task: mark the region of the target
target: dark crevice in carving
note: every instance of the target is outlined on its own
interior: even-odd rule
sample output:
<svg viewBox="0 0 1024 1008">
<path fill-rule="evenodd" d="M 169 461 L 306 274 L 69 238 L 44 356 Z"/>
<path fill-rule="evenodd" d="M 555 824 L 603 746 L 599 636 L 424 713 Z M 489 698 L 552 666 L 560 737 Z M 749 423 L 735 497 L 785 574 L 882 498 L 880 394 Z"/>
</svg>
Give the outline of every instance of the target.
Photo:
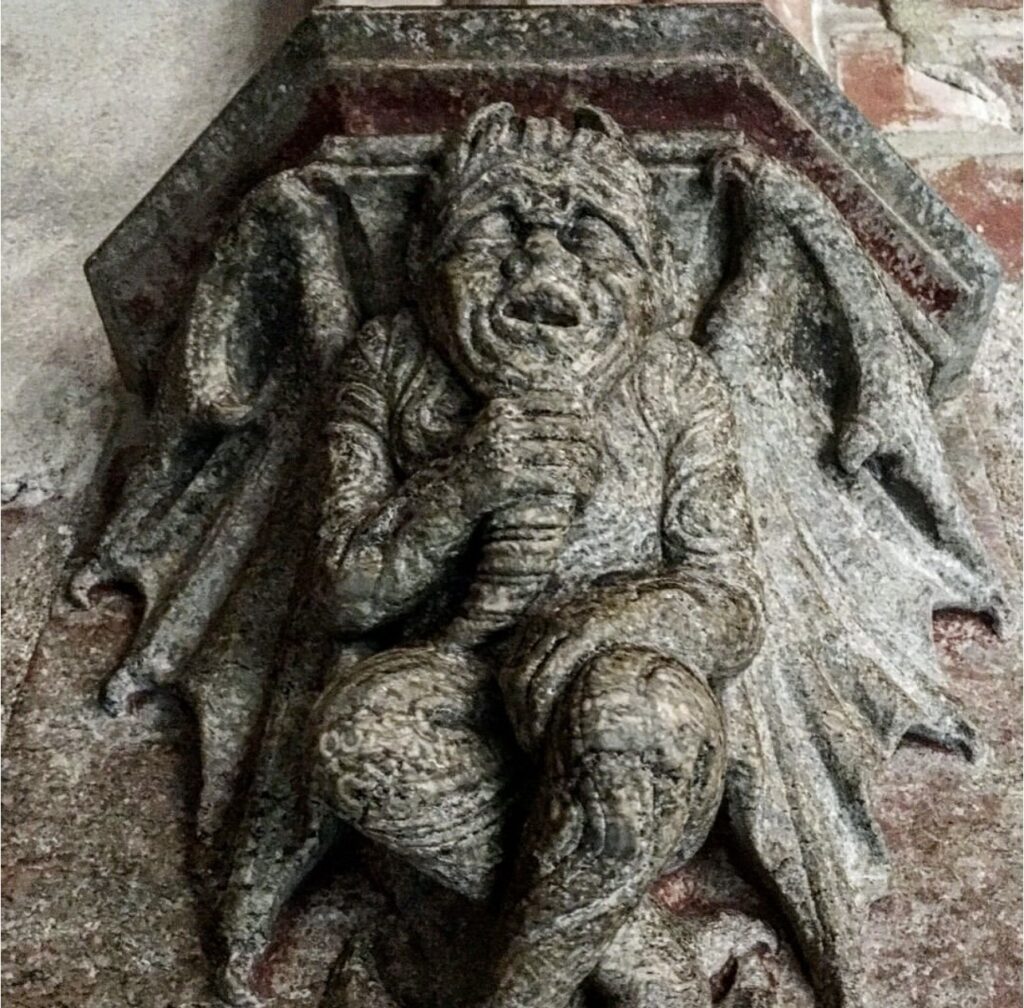
<svg viewBox="0 0 1024 1008">
<path fill-rule="evenodd" d="M 730 957 L 726 963 L 710 980 L 712 1004 L 717 1004 L 723 1001 L 730 992 L 735 984 L 738 972 L 738 963 L 735 957 Z"/>
<path fill-rule="evenodd" d="M 942 538 L 932 505 L 914 483 L 900 476 L 900 460 L 891 456 L 881 456 L 871 461 L 869 468 L 872 474 L 903 514 L 919 532 L 936 545 L 942 546 Z"/>
</svg>

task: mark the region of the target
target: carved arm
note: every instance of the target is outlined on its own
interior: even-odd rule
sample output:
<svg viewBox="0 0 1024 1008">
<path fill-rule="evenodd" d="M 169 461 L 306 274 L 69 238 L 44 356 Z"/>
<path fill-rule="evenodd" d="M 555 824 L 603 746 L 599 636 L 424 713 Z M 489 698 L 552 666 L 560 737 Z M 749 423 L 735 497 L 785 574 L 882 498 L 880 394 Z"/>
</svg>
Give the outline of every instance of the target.
<svg viewBox="0 0 1024 1008">
<path fill-rule="evenodd" d="M 610 648 L 628 646 L 650 650 L 679 661 L 714 686 L 722 686 L 748 666 L 758 652 L 763 638 L 760 582 L 754 568 L 755 537 L 735 453 L 733 425 L 728 396 L 711 361 L 695 354 L 682 374 L 663 374 L 677 405 L 667 453 L 662 531 L 664 565 L 656 574 L 630 574 L 598 584 L 543 619 L 526 627 L 521 635 L 517 661 L 501 672 L 501 683 L 512 721 L 522 744 L 529 749 L 543 736 L 554 703 L 578 669 L 594 656 Z"/>
<path fill-rule="evenodd" d="M 662 528 L 662 541 L 666 575 L 684 577 L 689 584 L 704 583 L 704 590 L 694 593 L 693 605 L 714 603 L 718 625 L 731 624 L 729 632 L 707 640 L 707 652 L 701 657 L 700 670 L 717 683 L 731 678 L 748 666 L 761 642 L 761 584 L 755 568 L 756 538 L 745 486 L 737 459 L 735 426 L 728 393 L 713 363 L 700 351 L 694 350 L 690 368 L 675 386 L 680 418 L 667 455 Z"/>
<path fill-rule="evenodd" d="M 477 519 L 468 507 L 458 481 L 450 477 L 452 466 L 443 464 L 415 474 L 377 504 L 371 504 L 336 542 L 328 545 L 326 572 L 334 630 L 351 635 L 368 632 L 412 609 L 447 570 L 449 563 L 464 549 Z M 349 467 L 345 483 L 393 480 L 393 474 L 386 472 L 380 441 L 373 448 L 367 443 L 373 436 L 367 431 L 349 430 L 350 443 L 359 445 L 359 464 Z M 342 526 L 343 508 L 336 508 L 333 524 Z"/>
</svg>

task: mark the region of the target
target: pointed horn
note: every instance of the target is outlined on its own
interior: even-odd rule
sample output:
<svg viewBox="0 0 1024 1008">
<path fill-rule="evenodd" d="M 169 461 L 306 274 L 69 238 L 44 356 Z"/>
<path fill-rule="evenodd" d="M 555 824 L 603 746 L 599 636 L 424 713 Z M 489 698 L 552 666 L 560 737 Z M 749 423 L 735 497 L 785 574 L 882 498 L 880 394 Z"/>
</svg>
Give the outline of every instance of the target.
<svg viewBox="0 0 1024 1008">
<path fill-rule="evenodd" d="M 504 102 L 489 104 L 476 112 L 470 117 L 460 135 L 455 157 L 458 170 L 463 169 L 475 150 L 488 134 L 494 134 L 502 127 L 508 127 L 516 118 L 515 111 L 511 104 Z"/>
<path fill-rule="evenodd" d="M 574 126 L 576 130 L 585 129 L 603 134 L 629 147 L 628 140 L 623 130 L 608 113 L 593 106 L 584 105 L 577 107 L 574 111 Z"/>
</svg>

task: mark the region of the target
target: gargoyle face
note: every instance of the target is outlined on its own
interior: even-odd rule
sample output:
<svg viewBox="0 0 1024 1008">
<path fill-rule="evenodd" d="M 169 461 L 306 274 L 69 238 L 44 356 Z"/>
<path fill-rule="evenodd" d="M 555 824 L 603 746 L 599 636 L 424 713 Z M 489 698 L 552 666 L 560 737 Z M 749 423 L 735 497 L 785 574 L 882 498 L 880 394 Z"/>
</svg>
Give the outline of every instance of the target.
<svg viewBox="0 0 1024 1008">
<path fill-rule="evenodd" d="M 478 142 L 447 201 L 433 254 L 432 315 L 443 332 L 438 334 L 449 357 L 471 387 L 483 396 L 543 389 L 590 398 L 621 374 L 649 321 L 651 305 L 651 231 L 645 190 L 637 183 L 647 177 L 620 141 L 588 128 L 571 135 L 553 120 L 516 120 L 509 112 L 497 115 L 498 137 L 492 126 L 488 150 Z M 631 177 L 622 178 L 625 160 Z"/>
</svg>

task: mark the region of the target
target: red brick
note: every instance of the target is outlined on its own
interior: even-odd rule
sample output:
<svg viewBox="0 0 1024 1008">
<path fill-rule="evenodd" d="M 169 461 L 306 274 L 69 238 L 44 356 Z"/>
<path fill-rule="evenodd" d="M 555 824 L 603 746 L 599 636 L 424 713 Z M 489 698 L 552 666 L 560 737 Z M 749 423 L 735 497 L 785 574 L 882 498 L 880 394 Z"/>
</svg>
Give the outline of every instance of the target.
<svg viewBox="0 0 1024 1008">
<path fill-rule="evenodd" d="M 763 0 L 766 7 L 778 20 L 812 55 L 814 51 L 813 24 L 813 12 L 811 0 Z"/>
<path fill-rule="evenodd" d="M 999 80 L 1011 91 L 1015 98 L 1018 106 L 1021 102 L 1022 91 L 1024 91 L 1024 64 L 1017 58 L 993 58 L 992 65 Z"/>
<path fill-rule="evenodd" d="M 876 127 L 892 130 L 906 128 L 955 130 L 985 128 L 1006 111 L 999 101 L 989 101 L 911 64 L 904 64 L 903 45 L 894 33 L 871 32 L 834 39 L 837 57 L 837 82 L 848 97 Z M 1012 67 L 995 70 L 1002 73 L 1002 88 L 1011 87 Z"/>
<path fill-rule="evenodd" d="M 1020 278 L 1022 270 L 1022 185 L 1024 174 L 1017 159 L 971 158 L 930 175 L 929 181 L 959 217 L 978 232 L 998 256 L 1008 277 Z"/>
<path fill-rule="evenodd" d="M 882 127 L 907 124 L 914 120 L 935 118 L 934 111 L 922 106 L 909 85 L 902 59 L 902 48 L 899 42 L 875 35 L 837 41 L 837 80 L 845 94 L 876 127 Z"/>
<path fill-rule="evenodd" d="M 1018 10 L 1020 7 L 1020 0 L 947 0 L 954 8 L 967 8 L 965 9 L 977 8 L 993 10 Z"/>
</svg>

